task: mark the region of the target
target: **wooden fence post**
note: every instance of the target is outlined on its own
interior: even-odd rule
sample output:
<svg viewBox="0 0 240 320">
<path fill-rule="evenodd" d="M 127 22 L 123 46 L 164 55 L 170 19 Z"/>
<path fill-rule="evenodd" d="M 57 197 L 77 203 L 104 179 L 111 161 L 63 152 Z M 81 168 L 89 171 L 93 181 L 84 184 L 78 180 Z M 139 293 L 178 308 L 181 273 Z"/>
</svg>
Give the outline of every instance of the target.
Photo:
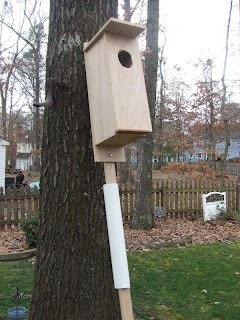
<svg viewBox="0 0 240 320">
<path fill-rule="evenodd" d="M 167 188 L 163 186 L 162 185 L 161 200 L 161 206 L 166 209 L 166 213 L 167 211 Z"/>
<path fill-rule="evenodd" d="M 4 228 L 4 221 L 3 223 L 4 217 L 4 201 L 3 197 L 2 199 L 3 195 L 0 195 L 1 199 L 0 197 L 0 230 L 3 230 Z"/>
<path fill-rule="evenodd" d="M 240 186 L 237 182 L 236 189 L 236 211 L 239 212 L 240 212 Z"/>
</svg>

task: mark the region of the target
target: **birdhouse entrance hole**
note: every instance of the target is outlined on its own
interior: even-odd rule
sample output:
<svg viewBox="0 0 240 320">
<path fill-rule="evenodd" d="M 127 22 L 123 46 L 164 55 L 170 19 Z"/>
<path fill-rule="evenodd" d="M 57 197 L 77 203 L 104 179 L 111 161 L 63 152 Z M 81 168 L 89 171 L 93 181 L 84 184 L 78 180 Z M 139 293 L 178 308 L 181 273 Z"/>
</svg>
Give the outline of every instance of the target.
<svg viewBox="0 0 240 320">
<path fill-rule="evenodd" d="M 88 90 L 88 94 L 90 111 L 94 153 L 94 160 L 97 162 L 125 162 L 124 146 L 142 137 L 152 130 L 145 84 L 141 58 L 137 38 L 137 36 L 146 29 L 142 26 L 113 18 L 110 18 L 108 22 L 100 29 L 90 41 L 84 44 L 84 50 Z"/>
<path fill-rule="evenodd" d="M 118 54 L 118 57 L 119 61 L 123 67 L 130 68 L 132 65 L 132 59 L 130 53 L 126 52 L 128 51 L 121 50 Z"/>
</svg>

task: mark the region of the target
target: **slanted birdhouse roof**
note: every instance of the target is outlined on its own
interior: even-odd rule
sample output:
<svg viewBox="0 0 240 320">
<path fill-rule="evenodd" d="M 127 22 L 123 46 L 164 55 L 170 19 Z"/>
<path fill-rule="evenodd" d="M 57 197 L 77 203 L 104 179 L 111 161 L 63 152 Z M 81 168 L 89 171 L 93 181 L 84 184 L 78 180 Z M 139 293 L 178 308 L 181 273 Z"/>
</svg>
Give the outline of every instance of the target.
<svg viewBox="0 0 240 320">
<path fill-rule="evenodd" d="M 139 34 L 145 30 L 145 27 L 141 25 L 132 23 L 114 18 L 110 18 L 105 24 L 96 34 L 88 43 L 85 43 L 83 52 L 84 51 L 88 51 L 102 36 L 105 32 L 107 32 L 124 36 L 132 38 L 136 38 Z"/>
</svg>

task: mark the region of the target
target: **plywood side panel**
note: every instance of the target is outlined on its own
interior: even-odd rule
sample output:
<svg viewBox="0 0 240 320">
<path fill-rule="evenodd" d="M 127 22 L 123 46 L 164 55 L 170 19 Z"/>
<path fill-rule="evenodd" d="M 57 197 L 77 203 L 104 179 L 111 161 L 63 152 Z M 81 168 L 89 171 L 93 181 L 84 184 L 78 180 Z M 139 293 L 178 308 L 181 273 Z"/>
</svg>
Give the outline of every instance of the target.
<svg viewBox="0 0 240 320">
<path fill-rule="evenodd" d="M 90 50 L 85 53 L 85 59 L 87 79 L 88 93 L 90 109 L 91 123 L 94 143 L 97 144 L 115 134 L 116 126 L 116 119 L 115 115 L 114 102 L 112 92 L 112 87 L 111 78 L 109 72 L 109 67 L 106 53 L 104 43 L 104 37 L 98 40 L 98 44 L 94 46 Z"/>
<path fill-rule="evenodd" d="M 106 39 L 107 50 L 106 50 L 108 57 L 110 72 L 113 94 L 116 117 L 116 131 L 130 130 L 133 131 L 144 131 L 149 132 L 152 130 L 149 110 L 144 78 L 139 48 L 137 39 L 133 39 L 108 33 L 105 33 Z M 120 51 L 126 51 L 131 55 L 132 63 L 131 67 L 125 67 L 119 62 L 118 55 Z"/>
</svg>

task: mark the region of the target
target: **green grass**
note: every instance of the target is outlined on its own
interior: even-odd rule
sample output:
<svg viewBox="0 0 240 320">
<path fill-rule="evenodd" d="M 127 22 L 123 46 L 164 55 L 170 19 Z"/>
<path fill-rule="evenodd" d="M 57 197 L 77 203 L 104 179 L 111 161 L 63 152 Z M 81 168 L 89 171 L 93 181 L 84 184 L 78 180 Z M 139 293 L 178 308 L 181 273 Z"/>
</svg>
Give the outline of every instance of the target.
<svg viewBox="0 0 240 320">
<path fill-rule="evenodd" d="M 33 287 L 33 283 L 34 265 L 32 265 L 32 261 L 28 259 L 24 259 L 16 262 L 0 262 L 0 298 L 4 297 L 8 297 L 14 299 L 14 294 L 18 285 L 19 289 L 19 293 L 21 293 L 25 296 L 31 296 Z M 0 301 L 0 317 L 7 320 L 7 310 L 12 307 L 14 307 L 13 303 L 7 300 L 2 300 L 4 301 Z M 31 302 L 25 302 L 20 305 L 25 307 L 29 308 Z"/>
<path fill-rule="evenodd" d="M 216 243 L 216 244 L 186 247 L 186 248 L 146 252 L 138 252 L 129 254 L 129 265 L 131 281 L 131 288 L 134 311 L 141 319 L 173 319 L 196 320 L 235 320 L 240 319 L 240 275 L 234 273 L 240 273 L 240 243 L 224 244 L 226 243 Z M 207 294 L 201 291 L 206 290 Z"/>
<path fill-rule="evenodd" d="M 240 243 L 233 242 L 229 244 L 223 243 L 218 243 L 207 245 L 190 246 L 185 248 L 174 248 L 166 250 L 141 252 L 136 252 L 128 254 L 131 283 L 131 289 L 134 311 L 138 318 L 146 320 L 151 319 L 158 320 L 163 319 L 174 320 L 178 319 L 191 320 L 236 320 L 240 319 Z M 13 297 L 17 285 L 23 294 L 31 296 L 32 292 L 34 267 L 29 259 L 16 262 L 0 262 L 0 297 Z M 0 317 L 6 320 L 6 313 L 7 309 L 13 306 L 10 302 L 4 301 L 0 301 Z M 27 302 L 24 306 L 28 308 L 30 304 Z M 205 289 L 207 293 L 201 292 Z"/>
</svg>

